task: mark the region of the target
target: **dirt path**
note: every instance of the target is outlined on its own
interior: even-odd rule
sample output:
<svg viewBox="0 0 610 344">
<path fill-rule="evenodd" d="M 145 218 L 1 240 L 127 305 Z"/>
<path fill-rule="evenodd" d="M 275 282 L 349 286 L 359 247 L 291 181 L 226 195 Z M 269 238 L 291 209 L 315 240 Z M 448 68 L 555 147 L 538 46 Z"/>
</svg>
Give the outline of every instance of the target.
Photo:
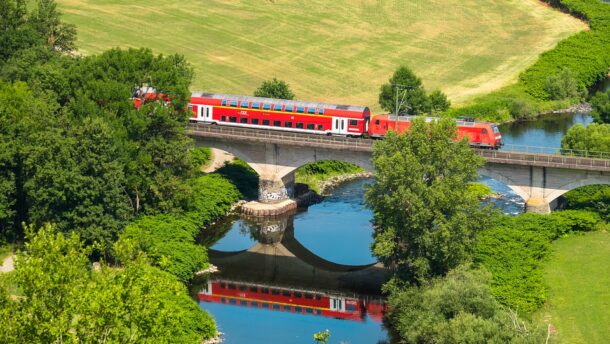
<svg viewBox="0 0 610 344">
<path fill-rule="evenodd" d="M 4 272 L 9 272 L 13 271 L 14 267 L 14 255 L 9 255 L 11 256 L 6 257 L 2 263 L 2 266 L 0 266 L 0 272 L 6 273 Z"/>
<path fill-rule="evenodd" d="M 233 161 L 234 157 L 233 155 L 224 151 L 212 148 L 212 159 L 209 165 L 204 168 L 202 172 L 206 173 L 210 173 L 215 171 L 223 166 L 227 162 Z"/>
</svg>

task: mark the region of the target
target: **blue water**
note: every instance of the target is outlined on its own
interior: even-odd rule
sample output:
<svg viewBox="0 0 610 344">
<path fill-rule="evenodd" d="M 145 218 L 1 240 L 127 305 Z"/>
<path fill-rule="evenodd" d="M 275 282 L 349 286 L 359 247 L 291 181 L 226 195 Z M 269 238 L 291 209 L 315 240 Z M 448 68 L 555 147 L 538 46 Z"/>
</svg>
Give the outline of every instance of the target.
<svg viewBox="0 0 610 344">
<path fill-rule="evenodd" d="M 337 319 L 314 315 L 300 314 L 234 305 L 204 302 L 200 302 L 200 306 L 207 310 L 215 317 L 219 331 L 223 333 L 224 344 L 254 344 L 258 343 L 265 344 L 271 343 L 292 344 L 314 344 L 313 337 L 314 333 L 329 329 L 331 334 L 329 343 L 372 344 L 387 341 L 388 334 L 381 324 L 373 321 L 366 316 L 361 322 Z"/>
<path fill-rule="evenodd" d="M 360 179 L 340 186 L 333 190 L 332 195 L 328 197 L 322 202 L 309 207 L 307 211 L 299 214 L 294 218 L 295 237 L 298 241 L 318 256 L 336 263 L 348 265 L 364 265 L 376 262 L 372 254 L 370 247 L 373 241 L 372 235 L 373 229 L 371 222 L 373 215 L 372 211 L 364 205 L 364 187 L 373 181 L 366 179 Z"/>
<path fill-rule="evenodd" d="M 218 241 L 211 247 L 212 249 L 225 252 L 235 252 L 245 250 L 255 245 L 257 241 L 254 239 L 250 233 L 251 229 L 244 220 L 239 219 L 234 221 L 229 231 Z"/>
</svg>

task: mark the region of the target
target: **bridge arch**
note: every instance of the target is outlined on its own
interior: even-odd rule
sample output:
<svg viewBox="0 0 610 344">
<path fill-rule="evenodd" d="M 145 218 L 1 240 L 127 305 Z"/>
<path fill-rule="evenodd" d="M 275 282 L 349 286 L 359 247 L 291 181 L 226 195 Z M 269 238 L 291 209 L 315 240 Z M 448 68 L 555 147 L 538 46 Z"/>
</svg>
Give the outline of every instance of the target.
<svg viewBox="0 0 610 344">
<path fill-rule="evenodd" d="M 574 181 L 566 184 L 554 190 L 545 197 L 548 202 L 550 203 L 569 191 L 576 189 L 580 187 L 591 185 L 610 185 L 610 177 L 602 178 L 598 178 L 594 177 L 592 178 L 587 178 L 579 180 Z"/>
<path fill-rule="evenodd" d="M 482 168 L 478 170 L 479 174 L 499 181 L 503 183 L 507 186 L 518 195 L 526 202 L 530 197 L 529 193 L 519 186 L 515 181 L 501 173 L 492 170 L 487 168 Z"/>
</svg>

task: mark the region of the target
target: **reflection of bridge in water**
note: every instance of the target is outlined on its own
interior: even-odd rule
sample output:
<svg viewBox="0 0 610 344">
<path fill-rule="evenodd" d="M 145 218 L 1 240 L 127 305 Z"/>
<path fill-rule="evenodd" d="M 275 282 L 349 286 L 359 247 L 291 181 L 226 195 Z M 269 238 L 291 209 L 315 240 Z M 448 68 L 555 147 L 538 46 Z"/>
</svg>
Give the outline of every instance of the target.
<svg viewBox="0 0 610 344">
<path fill-rule="evenodd" d="M 209 249 L 210 262 L 218 267 L 220 271 L 220 278 L 255 283 L 259 283 L 318 290 L 329 290 L 340 292 L 379 295 L 381 286 L 387 279 L 388 275 L 387 271 L 380 263 L 358 266 L 338 264 L 319 257 L 301 244 L 294 236 L 293 215 L 270 218 L 245 219 L 251 236 L 258 240 L 256 244 L 248 249 L 235 252 L 225 252 Z"/>
</svg>

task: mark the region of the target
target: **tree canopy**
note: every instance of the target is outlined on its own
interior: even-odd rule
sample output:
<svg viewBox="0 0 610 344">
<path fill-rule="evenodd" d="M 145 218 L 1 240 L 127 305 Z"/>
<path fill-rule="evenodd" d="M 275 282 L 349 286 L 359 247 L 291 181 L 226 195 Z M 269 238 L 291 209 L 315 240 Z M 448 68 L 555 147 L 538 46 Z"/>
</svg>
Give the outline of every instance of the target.
<svg viewBox="0 0 610 344">
<path fill-rule="evenodd" d="M 605 123 L 610 123 L 610 88 L 604 92 L 599 92 L 594 95 L 591 99 L 591 104 L 593 108 L 593 115 L 598 122 Z"/>
<path fill-rule="evenodd" d="M 599 124 L 593 123 L 585 127 L 579 124 L 578 124 L 568 130 L 562 139 L 562 148 L 568 150 L 576 150 L 575 154 L 585 154 L 591 156 L 595 156 L 601 152 L 610 152 L 610 124 Z"/>
<path fill-rule="evenodd" d="M 429 112 L 429 101 L 422 83 L 421 79 L 414 74 L 407 66 L 400 66 L 394 73 L 387 83 L 382 85 L 380 89 L 379 99 L 379 103 L 383 109 L 392 113 L 396 112 L 396 99 L 397 93 L 396 88 L 398 88 L 398 101 L 399 105 L 398 114 L 404 114 L 415 115 Z"/>
<path fill-rule="evenodd" d="M 366 192 L 365 199 L 374 212 L 375 239 L 373 246 L 373 253 L 388 266 L 394 268 L 400 278 L 413 282 L 421 282 L 430 277 L 444 275 L 452 268 L 471 258 L 476 233 L 486 226 L 490 211 L 482 208 L 474 192 L 466 192 L 469 183 L 478 178 L 477 169 L 484 161 L 469 148 L 465 140 L 453 142 L 457 135 L 455 121 L 447 118 L 427 123 L 423 118 L 415 118 L 410 130 L 400 135 L 390 132 L 384 140 L 375 142 L 373 150 L 373 163 L 377 172 L 376 181 Z"/>
<path fill-rule="evenodd" d="M 254 96 L 259 97 L 273 98 L 290 100 L 294 99 L 295 95 L 291 90 L 288 84 L 284 81 L 274 78 L 271 80 L 264 81 L 254 92 Z"/>
</svg>

